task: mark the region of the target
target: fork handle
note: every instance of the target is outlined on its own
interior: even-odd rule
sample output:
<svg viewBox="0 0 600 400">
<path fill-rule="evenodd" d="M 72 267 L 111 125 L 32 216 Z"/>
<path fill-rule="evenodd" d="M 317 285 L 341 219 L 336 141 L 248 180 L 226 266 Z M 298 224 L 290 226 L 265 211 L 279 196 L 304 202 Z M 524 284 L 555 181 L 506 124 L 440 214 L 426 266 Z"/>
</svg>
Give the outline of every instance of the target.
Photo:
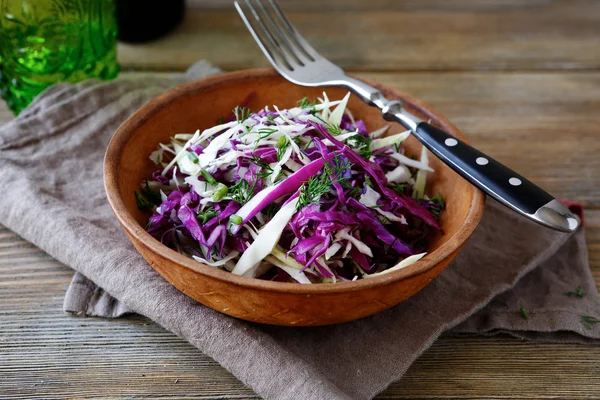
<svg viewBox="0 0 600 400">
<path fill-rule="evenodd" d="M 542 189 L 502 164 L 444 131 L 426 122 L 420 122 L 412 130 L 414 134 L 428 149 L 460 175 L 474 185 L 489 195 L 510 208 L 537 222 L 559 231 L 570 232 L 577 229 L 579 222 L 573 215 L 568 208 Z"/>
</svg>

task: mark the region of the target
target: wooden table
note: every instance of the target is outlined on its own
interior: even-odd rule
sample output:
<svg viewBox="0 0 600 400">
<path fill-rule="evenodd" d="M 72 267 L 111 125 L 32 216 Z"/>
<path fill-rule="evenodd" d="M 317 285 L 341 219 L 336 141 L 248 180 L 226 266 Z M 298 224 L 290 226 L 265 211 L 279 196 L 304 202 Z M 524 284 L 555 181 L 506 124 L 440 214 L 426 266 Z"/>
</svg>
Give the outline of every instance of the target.
<svg viewBox="0 0 600 400">
<path fill-rule="evenodd" d="M 399 88 L 423 99 L 455 122 L 478 148 L 516 169 L 553 194 L 582 202 L 586 208 L 586 231 L 591 269 L 600 284 L 600 1 L 588 0 L 451 0 L 346 0 L 280 1 L 292 19 L 318 50 L 350 71 Z M 60 397 L 245 399 L 258 397 L 225 370 L 184 341 L 141 316 L 110 320 L 72 317 L 61 312 L 62 300 L 73 271 L 5 228 L 0 233 L 0 398 L 55 398 Z M 402 380 L 393 384 L 378 398 L 587 398 L 600 396 L 600 347 L 530 343 L 504 337 L 468 339 L 443 338 L 417 361 Z M 226 0 L 193 0 L 184 23 L 172 35 L 149 45 L 118 45 L 123 73 L 182 70 L 203 57 L 228 70 L 268 65 Z M 10 112 L 1 108 L 0 123 L 12 119 Z"/>
</svg>

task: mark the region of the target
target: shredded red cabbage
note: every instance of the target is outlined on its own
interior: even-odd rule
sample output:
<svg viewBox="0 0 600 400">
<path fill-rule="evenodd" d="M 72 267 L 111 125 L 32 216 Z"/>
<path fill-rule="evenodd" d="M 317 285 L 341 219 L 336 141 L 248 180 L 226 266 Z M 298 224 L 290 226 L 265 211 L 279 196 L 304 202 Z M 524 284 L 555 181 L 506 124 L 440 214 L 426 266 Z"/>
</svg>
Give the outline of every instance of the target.
<svg viewBox="0 0 600 400">
<path fill-rule="evenodd" d="M 150 212 L 146 231 L 164 244 L 203 263 L 247 276 L 284 282 L 316 283 L 354 280 L 384 272 L 409 256 L 426 251 L 428 233 L 439 228 L 439 216 L 445 205 L 442 195 L 418 198 L 413 177 L 418 170 L 406 166 L 408 173 L 390 174 L 403 166 L 389 154 L 403 150 L 400 143 L 388 143 L 370 135 L 364 122 L 345 112 L 340 122 L 338 106 L 345 111 L 347 98 L 332 103 L 326 98 L 313 103 L 303 98 L 295 108 L 282 110 L 265 108 L 253 114 L 247 107 L 237 107 L 223 124 L 193 134 L 178 134 L 150 155 L 158 168 L 135 194 L 140 208 Z M 270 263 L 260 254 L 269 254 L 288 267 L 283 268 Z"/>
</svg>

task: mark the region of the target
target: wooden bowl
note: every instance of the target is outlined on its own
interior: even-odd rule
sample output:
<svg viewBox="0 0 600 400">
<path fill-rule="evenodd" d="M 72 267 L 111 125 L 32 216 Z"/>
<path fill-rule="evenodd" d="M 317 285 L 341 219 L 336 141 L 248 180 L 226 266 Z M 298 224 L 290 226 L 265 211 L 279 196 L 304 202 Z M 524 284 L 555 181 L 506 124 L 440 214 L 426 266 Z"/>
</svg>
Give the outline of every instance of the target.
<svg viewBox="0 0 600 400">
<path fill-rule="evenodd" d="M 166 142 L 174 134 L 214 126 L 218 117 L 227 115 L 251 93 L 256 92 L 249 105 L 254 110 L 273 104 L 287 108 L 296 105 L 297 100 L 307 96 L 310 100 L 320 96 L 324 89 L 300 87 L 288 82 L 271 70 L 259 69 L 224 74 L 181 85 L 151 100 L 120 126 L 109 145 L 105 158 L 104 175 L 107 196 L 114 213 L 135 247 L 154 269 L 182 292 L 203 304 L 230 316 L 266 324 L 300 326 L 335 324 L 362 318 L 396 305 L 424 287 L 445 268 L 461 249 L 480 221 L 484 205 L 484 195 L 433 156 L 429 158 L 435 172 L 428 177 L 428 194 L 442 193 L 446 199 L 446 209 L 440 221 L 444 233 L 432 237 L 428 255 L 416 263 L 404 269 L 372 278 L 343 283 L 305 285 L 267 281 L 239 276 L 201 264 L 163 245 L 143 230 L 149 216 L 137 209 L 134 191 L 157 167 L 149 160 L 149 155 L 160 142 Z M 369 81 L 389 98 L 402 100 L 409 110 L 463 140 L 464 136 L 444 117 L 419 101 L 400 91 Z M 364 120 L 370 131 L 386 124 L 379 111 L 352 97 L 348 105 L 354 116 Z M 410 154 L 420 154 L 421 144 L 412 137 L 405 142 Z M 347 93 L 343 88 L 325 88 L 330 99 L 340 99 Z M 394 125 L 388 132 L 395 133 L 405 130 L 399 125 Z"/>
</svg>

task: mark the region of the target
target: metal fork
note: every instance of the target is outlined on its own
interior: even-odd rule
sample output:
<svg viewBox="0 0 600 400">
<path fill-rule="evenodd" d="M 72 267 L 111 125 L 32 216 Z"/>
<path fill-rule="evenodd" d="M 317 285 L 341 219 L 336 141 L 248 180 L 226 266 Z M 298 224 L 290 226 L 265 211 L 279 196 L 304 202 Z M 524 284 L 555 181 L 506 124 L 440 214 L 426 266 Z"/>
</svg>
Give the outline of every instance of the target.
<svg viewBox="0 0 600 400">
<path fill-rule="evenodd" d="M 401 101 L 387 99 L 375 88 L 357 79 L 347 76 L 343 70 L 322 56 L 303 38 L 289 21 L 274 0 L 244 0 L 243 5 L 241 0 L 233 3 L 247 27 L 263 52 L 273 66 L 284 78 L 298 85 L 314 87 L 323 86 L 341 86 L 347 88 L 368 104 L 380 109 L 385 120 L 398 122 L 413 133 L 416 138 L 434 154 L 472 184 L 503 204 L 536 222 L 553 229 L 565 232 L 573 232 L 579 225 L 579 221 L 561 202 L 519 174 L 442 130 L 420 119 L 406 110 Z"/>
</svg>

